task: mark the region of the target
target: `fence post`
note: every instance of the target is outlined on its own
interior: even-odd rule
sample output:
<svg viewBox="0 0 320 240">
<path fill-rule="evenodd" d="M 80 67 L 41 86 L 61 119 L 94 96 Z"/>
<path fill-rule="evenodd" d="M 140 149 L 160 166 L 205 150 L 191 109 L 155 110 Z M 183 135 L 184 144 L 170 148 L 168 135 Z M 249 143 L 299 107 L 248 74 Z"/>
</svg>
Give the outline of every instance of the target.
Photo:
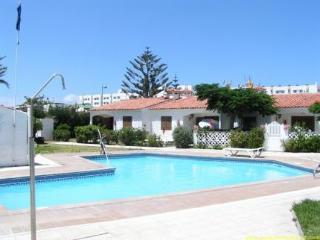
<svg viewBox="0 0 320 240">
<path fill-rule="evenodd" d="M 198 143 L 197 142 L 197 132 L 195 129 L 193 132 L 193 141 L 195 147 Z"/>
</svg>

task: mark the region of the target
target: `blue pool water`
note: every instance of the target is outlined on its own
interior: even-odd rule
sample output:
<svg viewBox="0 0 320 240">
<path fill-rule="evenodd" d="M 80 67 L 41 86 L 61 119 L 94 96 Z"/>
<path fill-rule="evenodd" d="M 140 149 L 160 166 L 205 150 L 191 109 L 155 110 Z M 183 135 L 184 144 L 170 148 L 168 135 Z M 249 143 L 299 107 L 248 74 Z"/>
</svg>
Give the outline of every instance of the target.
<svg viewBox="0 0 320 240">
<path fill-rule="evenodd" d="M 295 176 L 301 176 L 309 173 L 305 171 L 277 164 L 271 163 L 256 162 L 251 160 L 245 161 L 236 161 L 223 159 L 148 155 L 141 154 L 137 155 L 115 156 L 110 158 L 112 166 L 116 167 L 116 171 L 114 175 L 108 176 L 101 176 L 87 177 L 48 181 L 40 181 L 36 183 L 37 195 L 37 207 L 43 207 L 67 204 L 92 202 L 133 197 L 148 196 L 190 191 L 225 186 L 244 183 L 273 180 Z M 0 185 L 0 204 L 11 210 L 28 208 L 29 204 L 29 187 L 27 183 L 18 184 L 4 184 Z M 108 164 L 104 158 L 96 157 L 89 159 L 104 164 Z"/>
</svg>

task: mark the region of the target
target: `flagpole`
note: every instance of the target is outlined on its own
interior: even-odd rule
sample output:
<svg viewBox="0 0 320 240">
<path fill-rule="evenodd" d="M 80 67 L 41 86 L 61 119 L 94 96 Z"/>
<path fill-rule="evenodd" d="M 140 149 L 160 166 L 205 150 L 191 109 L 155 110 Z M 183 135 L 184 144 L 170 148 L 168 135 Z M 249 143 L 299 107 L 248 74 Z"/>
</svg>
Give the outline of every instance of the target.
<svg viewBox="0 0 320 240">
<path fill-rule="evenodd" d="M 17 91 L 17 78 L 18 64 L 18 60 L 19 54 L 18 56 L 19 44 L 20 44 L 19 39 L 19 31 L 17 31 L 17 37 L 15 51 L 15 60 L 14 77 L 14 112 L 13 123 L 15 128 L 16 122 L 16 107 Z"/>
<path fill-rule="evenodd" d="M 16 131 L 16 111 L 17 87 L 17 82 L 18 62 L 18 58 L 19 54 L 18 53 L 20 41 L 19 38 L 20 29 L 21 15 L 21 0 L 19 0 L 17 1 L 18 5 L 17 11 L 18 15 L 16 26 L 17 33 L 16 38 L 17 38 L 16 42 L 15 53 L 15 57 L 14 76 L 14 100 L 13 119 L 13 134 L 12 141 L 13 153 L 14 155 L 15 151 Z M 13 155 L 12 159 L 13 163 L 15 160 L 15 156 Z"/>
</svg>

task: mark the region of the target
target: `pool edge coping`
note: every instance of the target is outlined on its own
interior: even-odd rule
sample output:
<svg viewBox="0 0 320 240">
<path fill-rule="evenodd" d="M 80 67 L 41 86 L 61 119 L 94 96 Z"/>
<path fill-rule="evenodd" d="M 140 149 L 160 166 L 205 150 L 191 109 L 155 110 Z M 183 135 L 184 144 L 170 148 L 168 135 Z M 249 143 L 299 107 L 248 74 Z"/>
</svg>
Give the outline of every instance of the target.
<svg viewBox="0 0 320 240">
<path fill-rule="evenodd" d="M 280 160 L 264 159 L 253 159 L 242 157 L 236 158 L 232 157 L 220 156 L 196 156 L 198 155 L 187 153 L 189 154 L 164 153 L 144 151 L 140 152 L 112 153 L 108 156 L 117 156 L 140 155 L 147 155 L 183 157 L 196 158 L 208 159 L 213 158 L 207 161 L 214 161 L 214 158 L 218 158 L 218 160 L 225 161 L 232 161 L 264 163 L 278 164 L 284 166 L 293 168 L 307 172 L 305 175 L 295 176 L 272 180 L 267 180 L 244 183 L 228 185 L 226 186 L 215 187 L 179 192 L 147 196 L 138 196 L 126 198 L 109 200 L 95 201 L 87 203 L 75 203 L 67 204 L 45 207 L 41 207 L 37 208 L 38 210 L 45 209 L 49 210 L 60 209 L 65 209 L 87 207 L 97 205 L 132 202 L 144 200 L 161 198 L 166 197 L 179 196 L 199 193 L 203 193 L 213 191 L 217 191 L 227 189 L 231 189 L 240 188 L 248 186 L 256 186 L 263 185 L 267 183 L 274 183 L 304 178 L 308 178 L 312 177 L 313 170 L 310 168 L 300 166 L 283 162 Z M 40 176 L 70 175 L 71 174 L 80 175 L 87 172 L 89 177 L 91 172 L 98 172 L 113 169 L 115 170 L 115 168 L 107 168 L 105 169 L 92 170 L 84 171 L 72 172 L 57 174 L 49 174 L 37 175 L 37 177 Z M 28 208 L 13 210 L 9 209 L 2 205 L 0 205 L 4 210 L 9 212 L 12 214 L 16 214 L 23 213 L 29 211 Z M 91 154 L 93 155 L 85 155 L 80 154 L 74 156 L 80 157 L 88 161 L 93 161 L 87 158 L 89 157 L 97 157 L 102 155 Z M 28 176 L 18 178 L 29 178 Z"/>
</svg>

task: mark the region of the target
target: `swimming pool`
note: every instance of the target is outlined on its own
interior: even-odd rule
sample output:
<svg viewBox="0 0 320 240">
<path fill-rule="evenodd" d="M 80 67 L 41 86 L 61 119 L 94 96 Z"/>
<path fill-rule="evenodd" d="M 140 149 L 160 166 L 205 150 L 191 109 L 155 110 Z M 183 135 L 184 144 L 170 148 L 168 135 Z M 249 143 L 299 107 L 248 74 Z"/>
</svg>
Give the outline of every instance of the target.
<svg viewBox="0 0 320 240">
<path fill-rule="evenodd" d="M 142 154 L 130 154 L 110 157 L 111 164 L 117 169 L 114 175 L 101 174 L 90 176 L 77 176 L 65 178 L 53 179 L 47 179 L 38 180 L 36 185 L 37 193 L 37 207 L 44 207 L 68 204 L 97 202 L 98 201 L 117 199 L 123 199 L 132 197 L 151 196 L 165 194 L 191 191 L 247 183 L 276 180 L 296 176 L 302 176 L 310 173 L 304 170 L 279 164 L 272 162 L 260 162 L 252 160 L 234 160 L 222 158 L 210 158 L 164 155 Z M 9 184 L 7 183 L 0 184 L 0 204 L 11 210 L 23 209 L 29 207 L 29 187 L 27 182 L 17 181 Z M 106 158 L 98 156 L 88 157 L 91 161 L 96 161 L 102 164 L 107 164 Z"/>
</svg>

